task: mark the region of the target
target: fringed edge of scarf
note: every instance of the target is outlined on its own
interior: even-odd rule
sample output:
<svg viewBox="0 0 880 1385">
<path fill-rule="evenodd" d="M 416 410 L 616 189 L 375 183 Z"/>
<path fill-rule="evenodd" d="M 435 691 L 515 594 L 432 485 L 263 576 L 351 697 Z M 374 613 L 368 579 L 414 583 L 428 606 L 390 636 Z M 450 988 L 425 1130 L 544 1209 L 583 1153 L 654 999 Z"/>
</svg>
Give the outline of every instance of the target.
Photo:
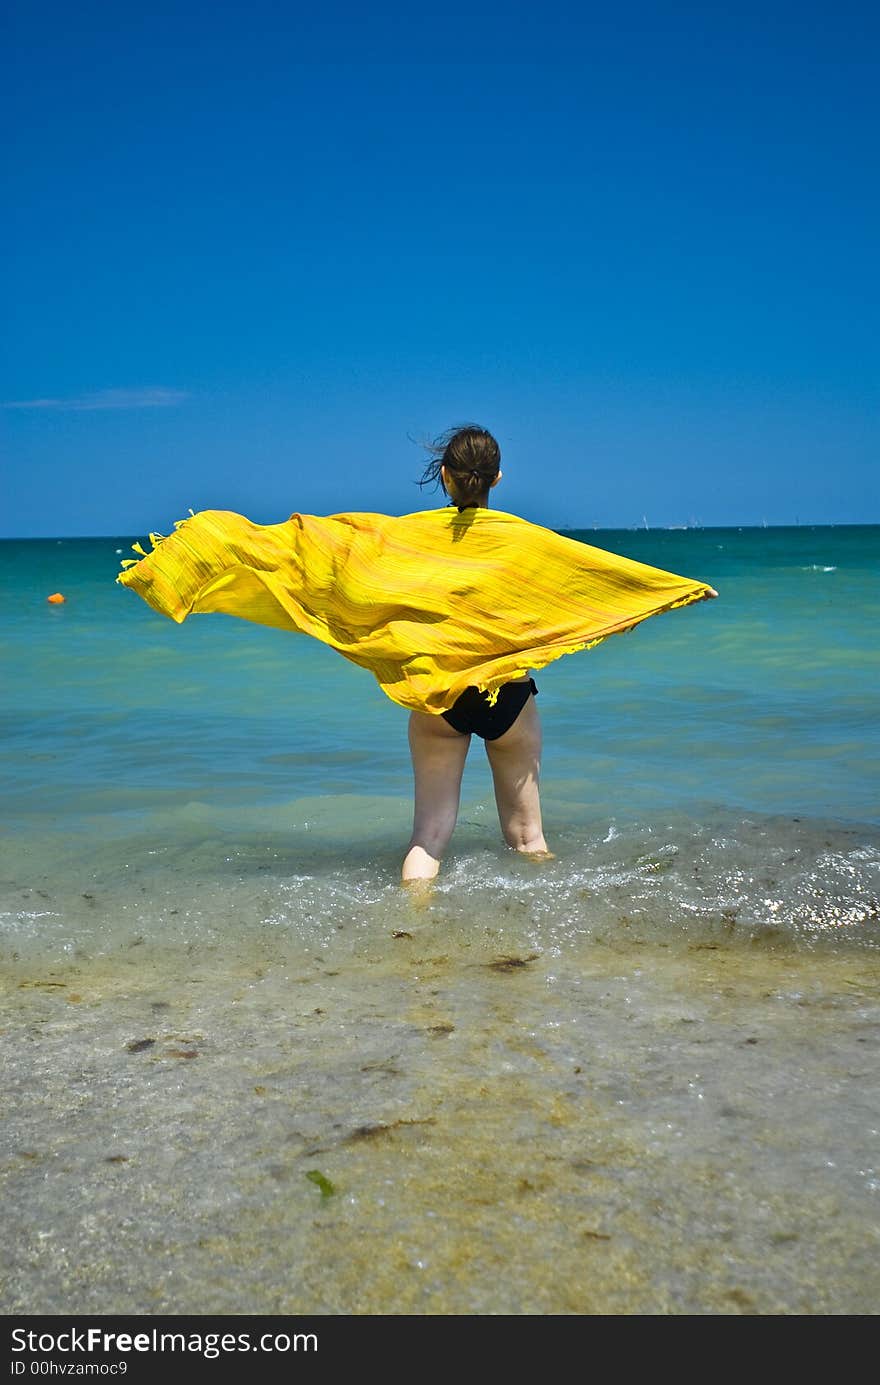
<svg viewBox="0 0 880 1385">
<path fill-rule="evenodd" d="M 138 541 L 131 545 L 131 550 L 140 556 L 135 559 L 122 559 L 120 563 L 120 571 L 117 575 L 115 581 L 121 584 L 128 570 L 138 565 L 141 560 L 148 557 L 158 549 L 168 536 L 151 531 L 148 536 L 151 547 L 149 551 L 145 550 L 142 544 Z M 195 517 L 196 512 L 190 508 L 187 516 L 182 519 L 174 521 L 175 532 L 188 523 L 191 518 Z"/>
<path fill-rule="evenodd" d="M 531 668 L 537 670 L 566 655 L 589 650 L 605 640 L 609 635 L 602 635 L 591 640 L 572 643 L 557 647 L 540 657 L 536 654 L 527 665 L 513 668 L 484 682 L 476 682 L 473 686 L 486 695 L 488 705 L 492 708 L 496 704 L 501 688 L 510 682 L 526 676 Z"/>
<path fill-rule="evenodd" d="M 511 681 L 527 675 L 530 669 L 539 670 L 560 658 L 570 654 L 589 651 L 614 635 L 628 632 L 650 617 L 705 600 L 718 594 L 704 583 L 700 589 L 663 604 L 627 623 L 588 640 L 568 643 L 536 654 L 527 665 L 514 668 L 483 682 L 474 684 L 480 692 L 486 694 L 488 704 L 494 707 L 502 687 Z"/>
</svg>

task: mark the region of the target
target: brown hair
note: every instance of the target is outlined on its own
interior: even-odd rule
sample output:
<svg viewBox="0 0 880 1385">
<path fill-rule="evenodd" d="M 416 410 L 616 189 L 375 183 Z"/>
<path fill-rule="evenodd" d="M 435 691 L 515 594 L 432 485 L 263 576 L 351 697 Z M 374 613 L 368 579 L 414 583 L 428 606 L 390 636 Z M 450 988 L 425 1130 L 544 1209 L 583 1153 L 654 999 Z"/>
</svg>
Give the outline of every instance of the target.
<svg viewBox="0 0 880 1385">
<path fill-rule="evenodd" d="M 418 485 L 437 484 L 460 509 L 485 503 L 490 487 L 500 471 L 501 454 L 497 441 L 487 430 L 475 424 L 466 424 L 452 428 L 425 446 L 431 456 Z M 449 477 L 449 487 L 445 486 L 441 472 L 445 466 Z"/>
</svg>

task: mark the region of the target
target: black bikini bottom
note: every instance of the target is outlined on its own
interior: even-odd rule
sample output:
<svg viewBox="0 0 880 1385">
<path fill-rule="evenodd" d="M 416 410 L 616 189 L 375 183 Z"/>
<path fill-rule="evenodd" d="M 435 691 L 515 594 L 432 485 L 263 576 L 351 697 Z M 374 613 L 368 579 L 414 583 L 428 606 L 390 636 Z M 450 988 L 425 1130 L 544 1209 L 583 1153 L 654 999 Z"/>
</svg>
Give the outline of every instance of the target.
<svg viewBox="0 0 880 1385">
<path fill-rule="evenodd" d="M 487 741 L 496 740 L 511 728 L 531 695 L 537 695 L 538 690 L 532 678 L 525 682 L 512 682 L 501 686 L 494 706 L 490 706 L 487 699 L 488 695 L 471 686 L 462 693 L 450 710 L 442 714 L 445 720 L 457 731 L 463 734 L 476 734 Z"/>
</svg>

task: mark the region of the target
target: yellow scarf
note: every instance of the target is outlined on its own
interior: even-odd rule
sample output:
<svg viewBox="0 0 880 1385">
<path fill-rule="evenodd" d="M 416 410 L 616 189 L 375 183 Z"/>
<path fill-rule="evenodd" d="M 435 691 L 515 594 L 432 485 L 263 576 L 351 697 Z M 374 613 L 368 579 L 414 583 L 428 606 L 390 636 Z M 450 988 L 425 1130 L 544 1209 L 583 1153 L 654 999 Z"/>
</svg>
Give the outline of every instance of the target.
<svg viewBox="0 0 880 1385">
<path fill-rule="evenodd" d="M 281 524 L 259 525 L 234 512 L 204 511 L 179 522 L 168 539 L 152 533 L 153 552 L 125 562 L 117 581 L 137 592 L 156 610 L 180 623 L 191 613 L 218 612 L 314 636 L 373 673 L 388 697 L 403 706 L 438 714 L 449 709 L 470 684 L 493 695 L 502 684 L 567 654 L 591 647 L 653 615 L 717 595 L 711 587 L 590 546 L 498 510 L 443 508 L 396 517 L 361 512 L 324 517 L 295 514 Z"/>
</svg>

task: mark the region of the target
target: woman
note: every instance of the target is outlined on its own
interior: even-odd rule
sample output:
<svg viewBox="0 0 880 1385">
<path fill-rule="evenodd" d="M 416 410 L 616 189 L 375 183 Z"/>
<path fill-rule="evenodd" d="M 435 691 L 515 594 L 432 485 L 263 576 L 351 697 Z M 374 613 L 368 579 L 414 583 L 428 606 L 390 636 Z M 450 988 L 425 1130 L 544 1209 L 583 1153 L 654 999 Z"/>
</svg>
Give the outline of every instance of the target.
<svg viewBox="0 0 880 1385">
<path fill-rule="evenodd" d="M 414 710 L 409 715 L 409 741 L 415 784 L 414 826 L 401 871 L 404 883 L 434 878 L 456 824 L 463 771 L 473 733 L 483 738 L 492 774 L 501 830 L 507 845 L 536 859 L 551 857 L 543 834 L 539 795 L 541 725 L 534 699 L 538 689 L 528 673 L 501 686 L 493 706 L 487 694 L 471 686 L 440 716 Z M 499 445 L 489 432 L 473 425 L 449 431 L 431 447 L 435 454 L 420 483 L 437 482 L 461 514 L 469 509 L 488 509 L 489 492 L 502 480 Z"/>
<path fill-rule="evenodd" d="M 503 835 L 512 849 L 537 856 L 549 855 L 542 829 L 538 787 L 541 735 L 531 672 L 564 655 L 589 648 L 655 614 L 716 596 L 714 588 L 575 541 L 488 506 L 488 495 L 501 478 L 499 445 L 485 429 L 467 424 L 440 438 L 420 484 L 436 480 L 451 497 L 453 507 L 401 516 L 349 512 L 326 517 L 295 513 L 278 525 L 259 525 L 232 511 L 203 511 L 177 523 L 170 537 L 151 533 L 152 553 L 135 544 L 140 561 L 126 560 L 117 579 L 178 624 L 194 613 L 223 613 L 316 637 L 373 674 L 388 697 L 410 711 L 409 734 L 415 781 L 414 827 L 401 872 L 405 883 L 434 879 L 456 821 L 463 768 L 472 734 L 485 739 Z"/>
</svg>

